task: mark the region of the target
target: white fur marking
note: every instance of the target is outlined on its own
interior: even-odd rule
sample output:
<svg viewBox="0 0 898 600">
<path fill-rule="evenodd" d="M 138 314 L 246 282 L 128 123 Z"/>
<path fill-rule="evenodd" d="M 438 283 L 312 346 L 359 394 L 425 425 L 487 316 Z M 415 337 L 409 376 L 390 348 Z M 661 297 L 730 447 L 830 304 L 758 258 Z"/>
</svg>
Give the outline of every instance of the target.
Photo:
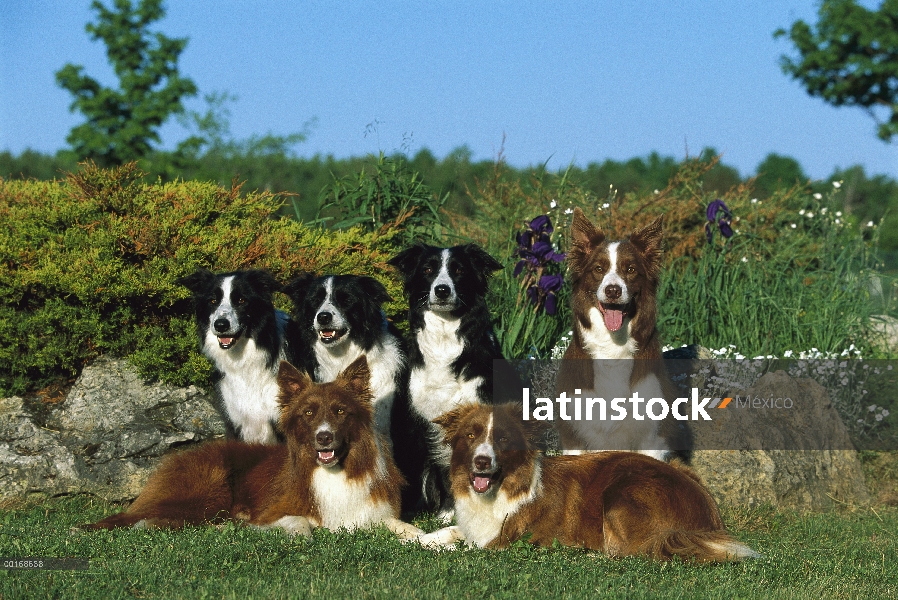
<svg viewBox="0 0 898 600">
<path fill-rule="evenodd" d="M 456 497 L 456 519 L 460 531 L 469 544 L 484 547 L 500 535 L 503 526 L 507 520 L 524 506 L 534 500 L 542 490 L 541 479 L 541 462 L 538 457 L 534 462 L 534 471 L 530 486 L 526 494 L 511 498 L 500 486 L 497 492 L 489 491 L 483 494 L 476 494 L 469 489 L 467 494 Z"/>
<path fill-rule="evenodd" d="M 350 530 L 370 527 L 398 517 L 388 502 L 374 501 L 371 496 L 371 489 L 374 478 L 370 474 L 359 480 L 348 480 L 344 469 L 328 469 L 317 467 L 312 476 L 311 489 L 321 517 L 321 526 L 331 530 L 343 528 Z"/>
</svg>

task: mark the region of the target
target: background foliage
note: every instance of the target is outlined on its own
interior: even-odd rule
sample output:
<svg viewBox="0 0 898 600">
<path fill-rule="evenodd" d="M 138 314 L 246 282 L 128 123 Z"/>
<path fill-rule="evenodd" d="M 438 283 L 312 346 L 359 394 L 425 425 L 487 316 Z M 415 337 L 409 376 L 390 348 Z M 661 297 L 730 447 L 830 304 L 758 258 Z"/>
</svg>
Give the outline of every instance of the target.
<svg viewBox="0 0 898 600">
<path fill-rule="evenodd" d="M 128 357 L 148 376 L 180 384 L 206 384 L 209 366 L 198 353 L 187 294 L 172 281 L 200 266 L 220 271 L 252 266 L 268 269 L 284 282 L 300 271 L 370 274 L 384 281 L 394 301 L 387 306 L 388 317 L 403 328 L 405 316 L 401 287 L 385 260 L 416 238 L 433 244 L 479 243 L 507 267 L 495 275 L 490 301 L 503 351 L 508 358 L 547 357 L 570 328 L 567 284 L 556 290 L 557 312 L 552 314 L 526 290 L 535 283 L 512 270 L 522 256 L 518 236 L 538 215 L 548 216 L 555 228 L 550 237 L 554 253 L 566 252 L 571 209 L 578 205 L 612 237 L 620 237 L 664 214 L 666 266 L 662 280 L 659 325 L 663 340 L 672 345 L 697 343 L 717 349 L 733 344 L 746 356 L 817 350 L 839 352 L 853 344 L 869 358 L 880 352 L 869 316 L 893 312 L 894 288 L 874 250 L 881 226 L 848 213 L 849 179 L 822 188 L 798 183 L 776 188 L 764 200 L 755 196 L 754 182 L 738 181 L 721 192 L 717 157 L 696 158 L 678 164 L 660 188 L 621 190 L 611 186 L 596 193 L 573 167 L 556 174 L 539 168 L 525 176 L 499 161 L 474 178 L 463 203 L 429 188 L 410 160 L 381 156 L 369 158 L 355 175 L 333 176 L 315 202 L 315 218 L 303 220 L 301 198 L 209 182 L 149 180 L 134 163 L 107 170 L 88 163 L 56 181 L 0 180 L 0 300 L 0 385 L 4 393 L 20 393 L 78 373 L 83 363 L 104 352 Z M 733 213 L 733 238 L 705 239 L 705 208 L 717 197 L 725 201 Z"/>
</svg>

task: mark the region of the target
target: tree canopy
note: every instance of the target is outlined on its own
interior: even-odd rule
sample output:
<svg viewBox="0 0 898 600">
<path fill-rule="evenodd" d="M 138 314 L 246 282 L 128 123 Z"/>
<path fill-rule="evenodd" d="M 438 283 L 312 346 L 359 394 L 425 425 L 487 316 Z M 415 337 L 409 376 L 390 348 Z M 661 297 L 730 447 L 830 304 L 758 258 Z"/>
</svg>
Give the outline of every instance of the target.
<svg viewBox="0 0 898 600">
<path fill-rule="evenodd" d="M 823 0 L 820 5 L 816 27 L 801 20 L 795 21 L 789 30 L 780 29 L 773 33 L 775 37 L 788 36 L 798 52 L 798 57 L 781 56 L 781 67 L 785 73 L 800 81 L 811 96 L 818 96 L 834 106 L 857 106 L 866 110 L 877 122 L 877 136 L 888 142 L 898 133 L 898 0 L 884 0 L 878 10 L 870 10 L 852 0 Z M 883 113 L 888 113 L 888 117 L 880 118 Z"/>
<path fill-rule="evenodd" d="M 105 43 L 108 58 L 119 81 L 119 89 L 105 87 L 95 79 L 85 74 L 83 66 L 68 63 L 56 75 L 57 84 L 75 95 L 70 110 L 84 114 L 86 121 L 72 129 L 67 139 L 79 159 L 91 159 L 101 165 L 117 165 L 146 156 L 152 149 L 152 144 L 160 142 L 158 128 L 172 115 L 183 111 L 182 99 L 197 94 L 196 84 L 178 73 L 177 62 L 187 43 L 187 38 L 174 39 L 148 29 L 152 23 L 163 18 L 165 13 L 161 0 L 140 0 L 136 7 L 130 0 L 114 0 L 113 8 L 108 8 L 98 0 L 93 0 L 91 7 L 97 14 L 96 22 L 87 24 L 86 30 L 92 39 Z"/>
</svg>

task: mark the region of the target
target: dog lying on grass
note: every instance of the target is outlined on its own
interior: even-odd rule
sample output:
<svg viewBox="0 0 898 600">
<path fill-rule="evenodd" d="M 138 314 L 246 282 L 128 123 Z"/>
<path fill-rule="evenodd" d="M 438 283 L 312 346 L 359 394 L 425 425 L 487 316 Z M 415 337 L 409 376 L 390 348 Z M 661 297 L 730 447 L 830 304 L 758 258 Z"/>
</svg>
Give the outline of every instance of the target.
<svg viewBox="0 0 898 600">
<path fill-rule="evenodd" d="M 404 483 L 385 441 L 374 429 L 367 359 L 362 355 L 341 372 L 333 383 L 314 384 L 309 376 L 282 360 L 278 374 L 281 429 L 286 437 L 286 445 L 251 444 L 232 440 L 216 441 L 167 457 L 151 477 L 142 493 L 126 511 L 85 527 L 89 529 L 107 529 L 116 527 L 169 528 L 237 520 L 262 528 L 279 528 L 291 534 L 310 535 L 313 527 L 356 529 L 384 525 L 402 539 L 412 539 L 424 532 L 400 519 L 400 490 Z"/>
<path fill-rule="evenodd" d="M 704 561 L 725 561 L 758 556 L 753 550 L 731 537 L 724 527 L 716 503 L 695 474 L 675 460 L 671 465 L 634 452 L 603 452 L 572 456 L 544 457 L 537 449 L 534 440 L 539 438 L 538 422 L 521 420 L 520 407 L 513 404 L 489 406 L 471 404 L 452 411 L 434 420 L 443 428 L 452 453 L 450 475 L 456 506 L 456 525 L 417 538 L 425 547 L 449 547 L 461 540 L 480 547 L 504 548 L 529 534 L 531 543 L 551 546 L 555 540 L 565 545 L 599 550 L 613 556 L 647 555 L 658 560 L 676 556 Z"/>
</svg>

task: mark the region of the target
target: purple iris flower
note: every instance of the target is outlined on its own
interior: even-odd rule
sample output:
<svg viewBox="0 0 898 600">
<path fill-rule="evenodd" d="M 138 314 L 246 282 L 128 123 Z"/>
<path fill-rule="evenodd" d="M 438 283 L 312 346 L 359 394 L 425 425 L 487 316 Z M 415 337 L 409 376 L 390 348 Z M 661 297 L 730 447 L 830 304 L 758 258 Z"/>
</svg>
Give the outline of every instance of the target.
<svg viewBox="0 0 898 600">
<path fill-rule="evenodd" d="M 551 239 L 554 229 L 549 216 L 541 215 L 526 223 L 526 229 L 517 235 L 518 248 L 515 253 L 520 259 L 515 266 L 513 274 L 516 278 L 524 272 L 524 280 L 521 285 L 526 289 L 526 297 L 538 309 L 541 305 L 547 314 L 554 315 L 557 310 L 557 300 L 556 295 L 563 285 L 563 275 L 551 273 L 557 268 L 551 265 L 565 261 L 565 254 L 555 252 Z"/>
<path fill-rule="evenodd" d="M 731 227 L 732 213 L 724 202 L 720 199 L 716 199 L 707 206 L 706 215 L 708 223 L 705 224 L 705 233 L 709 244 L 713 239 L 714 230 L 712 225 L 716 224 L 724 238 L 728 239 L 733 236 L 733 231 Z"/>
</svg>

